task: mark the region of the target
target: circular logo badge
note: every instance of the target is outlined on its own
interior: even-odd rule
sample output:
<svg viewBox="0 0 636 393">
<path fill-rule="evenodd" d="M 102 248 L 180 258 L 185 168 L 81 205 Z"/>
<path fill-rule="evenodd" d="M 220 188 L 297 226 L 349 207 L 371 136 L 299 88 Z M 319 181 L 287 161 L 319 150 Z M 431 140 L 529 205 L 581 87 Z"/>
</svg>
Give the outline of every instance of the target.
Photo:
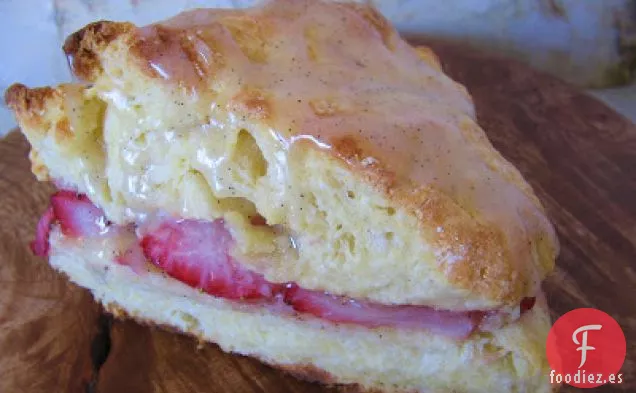
<svg viewBox="0 0 636 393">
<path fill-rule="evenodd" d="M 626 355 L 626 342 L 624 334 L 618 323 L 610 316 L 604 312 L 591 308 L 583 308 L 570 311 L 559 318 L 552 327 L 548 335 L 546 346 L 547 358 L 551 368 L 550 379 L 552 383 L 566 384 L 580 388 L 593 388 L 609 383 L 622 383 L 622 376 L 619 372 L 624 362 Z"/>
</svg>

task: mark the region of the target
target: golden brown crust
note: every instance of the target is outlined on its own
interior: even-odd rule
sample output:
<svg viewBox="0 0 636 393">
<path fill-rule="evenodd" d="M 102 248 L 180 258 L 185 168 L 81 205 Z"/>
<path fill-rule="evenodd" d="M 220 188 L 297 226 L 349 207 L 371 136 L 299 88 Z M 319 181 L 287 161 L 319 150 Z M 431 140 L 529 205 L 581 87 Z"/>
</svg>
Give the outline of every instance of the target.
<svg viewBox="0 0 636 393">
<path fill-rule="evenodd" d="M 73 137 L 73 130 L 71 126 L 66 100 L 66 95 L 72 91 L 77 91 L 82 88 L 71 85 L 63 85 L 56 88 L 46 87 L 30 89 L 21 84 L 13 84 L 5 93 L 5 100 L 7 104 L 14 112 L 21 126 L 22 131 L 28 134 L 32 138 L 38 139 L 51 134 L 57 144 L 64 145 Z M 37 160 L 33 162 L 35 175 L 44 174 L 43 162 L 39 161 L 39 156 L 36 152 L 31 155 Z"/>
<path fill-rule="evenodd" d="M 463 212 L 448 198 L 441 193 L 433 192 L 429 189 L 423 189 L 418 192 L 413 192 L 416 196 L 402 200 L 403 204 L 412 207 L 419 219 L 419 223 L 426 223 L 425 230 L 431 226 L 444 228 L 443 232 L 439 233 L 437 239 L 437 246 L 453 255 L 464 255 L 460 263 L 452 262 L 445 260 L 438 265 L 440 271 L 444 272 L 450 281 L 472 292 L 507 301 L 518 299 L 528 292 L 530 283 L 513 276 L 515 266 L 507 262 L 513 257 L 509 252 L 503 233 L 499 228 L 482 224 L 468 219 Z M 405 194 L 399 192 L 397 198 L 403 198 Z"/>
<path fill-rule="evenodd" d="M 394 38 L 396 37 L 396 33 L 386 18 L 380 14 L 378 10 L 367 5 L 354 3 L 346 3 L 346 7 L 347 5 L 363 16 L 364 19 L 373 26 L 380 35 L 385 46 L 392 51 L 395 49 L 395 45 Z"/>
<path fill-rule="evenodd" d="M 29 159 L 31 163 L 31 171 L 36 177 L 39 181 L 47 181 L 52 180 L 49 173 L 48 169 L 40 157 L 37 151 L 31 148 L 29 155 Z"/>
<path fill-rule="evenodd" d="M 52 103 L 61 100 L 61 95 L 58 89 L 50 87 L 46 87 L 30 89 L 22 84 L 14 84 L 8 88 L 5 94 L 5 101 L 9 107 L 15 112 L 22 125 L 24 125 L 43 130 L 39 123 L 43 112 L 50 109 Z"/>
<path fill-rule="evenodd" d="M 441 61 L 431 48 L 424 46 L 419 46 L 414 48 L 415 49 L 419 57 L 430 65 L 441 71 L 442 69 Z"/>
<path fill-rule="evenodd" d="M 445 194 L 429 187 L 419 187 L 415 185 L 405 186 L 396 180 L 396 174 L 377 161 L 366 163 L 362 160 L 364 152 L 355 139 L 345 137 L 332 142 L 333 157 L 346 163 L 369 183 L 382 192 L 398 206 L 405 207 L 416 215 L 423 231 L 443 227 L 443 232 L 438 233 L 433 245 L 453 255 L 463 255 L 460 261 L 440 261 L 437 267 L 439 271 L 444 273 L 450 282 L 474 293 L 496 299 L 504 303 L 513 304 L 531 289 L 533 282 L 524 279 L 528 277 L 515 276 L 515 265 L 509 262 L 512 257 L 501 229 L 491 225 L 486 225 L 473 219 Z M 307 142 L 308 147 L 316 147 Z"/>
<path fill-rule="evenodd" d="M 69 62 L 75 75 L 79 78 L 86 81 L 93 81 L 103 70 L 99 57 L 99 53 L 103 51 L 106 46 L 119 37 L 131 33 L 136 29 L 134 25 L 129 23 L 116 23 L 108 21 L 99 21 L 90 24 L 78 31 L 68 37 L 63 46 L 63 50 L 69 58 Z"/>
<path fill-rule="evenodd" d="M 244 89 L 232 99 L 230 103 L 230 108 L 239 114 L 243 114 L 249 118 L 257 120 L 263 120 L 272 116 L 272 109 L 267 97 L 263 92 L 257 89 Z"/>
<path fill-rule="evenodd" d="M 101 126 L 103 108 L 101 102 L 91 97 L 87 97 L 87 87 L 79 84 L 63 84 L 56 87 L 28 88 L 21 84 L 14 84 L 5 92 L 5 98 L 9 107 L 13 110 L 21 130 L 27 137 L 31 146 L 29 156 L 32 166 L 31 171 L 41 181 L 52 180 L 52 176 L 56 171 L 51 169 L 50 163 L 45 160 L 52 155 L 61 155 L 70 159 L 80 150 L 85 154 L 94 155 L 96 151 L 87 149 L 86 140 L 95 140 L 95 135 L 89 135 Z"/>
<path fill-rule="evenodd" d="M 272 36 L 276 27 L 266 19 L 258 18 L 244 14 L 234 13 L 227 15 L 219 21 L 230 33 L 242 52 L 251 62 L 263 64 L 267 62 L 271 49 L 269 41 L 267 38 Z"/>
</svg>

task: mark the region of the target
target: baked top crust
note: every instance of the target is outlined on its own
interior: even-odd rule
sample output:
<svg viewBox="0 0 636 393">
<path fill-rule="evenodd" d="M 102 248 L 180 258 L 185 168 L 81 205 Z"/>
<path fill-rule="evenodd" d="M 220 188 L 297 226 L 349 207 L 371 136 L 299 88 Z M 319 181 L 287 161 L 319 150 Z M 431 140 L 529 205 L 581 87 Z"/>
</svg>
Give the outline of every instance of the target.
<svg viewBox="0 0 636 393">
<path fill-rule="evenodd" d="M 390 304 L 431 304 L 454 309 L 490 308 L 517 305 L 521 298 L 537 294 L 540 283 L 553 268 L 558 249 L 555 233 L 537 197 L 517 169 L 496 151 L 476 122 L 473 103 L 465 89 L 445 75 L 431 50 L 409 46 L 373 7 L 350 3 L 297 0 L 275 0 L 247 10 L 199 10 L 185 13 L 167 21 L 139 29 L 130 23 L 96 22 L 70 36 L 64 47 L 76 76 L 91 84 L 32 89 L 16 84 L 5 94 L 32 146 L 33 171 L 42 179 L 50 177 L 70 183 L 89 195 L 114 221 L 126 221 L 125 209 L 169 209 L 187 198 L 180 194 L 170 198 L 156 195 L 181 192 L 176 181 L 154 194 L 115 184 L 114 177 L 143 179 L 143 170 L 166 159 L 177 143 L 184 152 L 177 160 L 186 160 L 213 185 L 219 182 L 218 170 L 197 155 L 213 129 L 238 146 L 240 130 L 247 130 L 268 163 L 266 175 L 242 192 L 223 193 L 212 186 L 213 197 L 247 198 L 270 225 L 283 225 L 293 234 L 313 236 L 301 250 L 310 250 L 293 262 L 280 256 L 268 266 L 256 263 L 253 267 L 271 278 Z M 323 210 L 346 221 L 347 208 L 359 213 L 351 218 L 354 244 L 367 252 L 337 263 L 325 264 L 325 254 L 311 248 L 315 242 L 335 243 L 328 235 L 316 235 L 306 222 L 313 220 L 286 188 L 303 197 L 307 190 L 319 200 L 320 189 L 335 190 L 355 201 L 333 199 Z M 150 154 L 144 164 L 114 166 L 133 138 L 167 135 L 171 132 L 187 138 L 162 142 L 165 148 Z M 402 247 L 412 255 L 382 255 L 373 236 L 364 234 L 365 225 L 387 227 L 392 249 Z M 215 219 L 222 213 L 204 211 L 188 212 L 198 218 Z M 324 171 L 344 173 L 338 183 L 324 176 Z M 325 233 L 344 223 L 327 220 Z M 67 157 L 74 157 L 83 165 L 77 170 Z M 370 203 L 379 206 L 377 210 L 365 210 Z M 404 245 L 422 244 L 418 249 Z M 132 123 L 135 132 L 125 130 Z"/>
</svg>

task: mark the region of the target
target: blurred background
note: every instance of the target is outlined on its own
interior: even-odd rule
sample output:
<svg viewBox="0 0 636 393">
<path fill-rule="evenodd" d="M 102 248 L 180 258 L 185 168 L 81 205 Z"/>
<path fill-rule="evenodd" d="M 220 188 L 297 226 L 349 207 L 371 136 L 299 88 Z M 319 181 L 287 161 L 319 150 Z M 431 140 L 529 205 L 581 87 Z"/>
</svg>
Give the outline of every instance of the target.
<svg viewBox="0 0 636 393">
<path fill-rule="evenodd" d="M 634 79 L 636 72 L 636 0 L 360 0 L 371 2 L 405 34 L 425 35 L 458 42 L 497 54 L 514 58 L 576 85 L 603 100 L 615 109 L 636 122 L 636 85 Z M 259 0 L 0 0 L 0 50 L 3 55 L 0 64 L 0 91 L 4 91 L 12 83 L 19 82 L 32 86 L 44 85 L 67 81 L 71 78 L 61 48 L 64 37 L 90 22 L 101 19 L 133 21 L 138 24 L 145 24 L 167 18 L 183 10 L 200 7 L 245 7 Z M 0 136 L 15 126 L 11 115 L 3 103 L 0 107 Z"/>
</svg>

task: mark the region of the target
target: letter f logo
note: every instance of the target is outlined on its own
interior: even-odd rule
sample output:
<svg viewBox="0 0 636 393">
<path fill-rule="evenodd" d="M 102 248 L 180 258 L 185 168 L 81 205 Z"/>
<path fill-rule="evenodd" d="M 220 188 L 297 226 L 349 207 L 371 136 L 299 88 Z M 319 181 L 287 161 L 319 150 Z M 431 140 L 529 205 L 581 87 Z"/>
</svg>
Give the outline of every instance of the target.
<svg viewBox="0 0 636 393">
<path fill-rule="evenodd" d="M 575 344 L 580 345 L 576 350 L 581 352 L 581 362 L 578 367 L 579 369 L 585 364 L 586 360 L 586 355 L 588 350 L 594 350 L 597 348 L 587 345 L 588 333 L 589 330 L 601 330 L 602 325 L 598 325 L 588 325 L 582 326 L 575 330 L 572 336 L 572 339 Z M 577 339 L 577 335 L 582 332 L 582 338 L 581 342 Z"/>
<path fill-rule="evenodd" d="M 579 388 L 594 388 L 616 380 L 622 367 L 626 357 L 627 349 L 624 333 L 617 321 L 605 312 L 592 308 L 578 308 L 570 311 L 558 318 L 550 330 L 546 339 L 546 353 L 548 362 L 555 377 L 553 382 L 566 384 Z"/>
</svg>

